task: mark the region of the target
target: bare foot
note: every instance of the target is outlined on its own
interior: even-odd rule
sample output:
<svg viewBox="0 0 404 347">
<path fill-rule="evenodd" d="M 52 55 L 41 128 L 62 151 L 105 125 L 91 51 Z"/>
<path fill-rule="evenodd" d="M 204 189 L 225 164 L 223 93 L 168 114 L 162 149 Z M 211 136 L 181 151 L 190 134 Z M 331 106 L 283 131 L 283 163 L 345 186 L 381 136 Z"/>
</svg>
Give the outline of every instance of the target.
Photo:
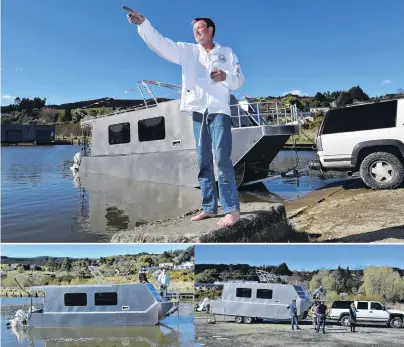
<svg viewBox="0 0 404 347">
<path fill-rule="evenodd" d="M 203 219 L 216 217 L 216 214 L 208 213 L 204 211 L 201 212 L 197 215 L 192 217 L 191 220 L 192 221 L 198 221 Z"/>
<path fill-rule="evenodd" d="M 233 212 L 226 214 L 217 224 L 222 227 L 229 227 L 235 224 L 240 218 L 240 212 L 238 211 L 233 211 Z"/>
</svg>

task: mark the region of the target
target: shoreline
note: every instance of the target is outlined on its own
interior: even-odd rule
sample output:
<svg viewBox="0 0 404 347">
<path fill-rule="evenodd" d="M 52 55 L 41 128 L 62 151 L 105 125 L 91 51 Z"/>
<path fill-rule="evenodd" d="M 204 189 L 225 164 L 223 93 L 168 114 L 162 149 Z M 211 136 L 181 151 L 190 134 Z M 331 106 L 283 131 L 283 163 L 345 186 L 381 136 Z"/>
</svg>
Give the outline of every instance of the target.
<svg viewBox="0 0 404 347">
<path fill-rule="evenodd" d="M 353 178 L 336 182 L 309 193 L 295 200 L 287 200 L 282 203 L 258 202 L 241 203 L 242 219 L 231 228 L 219 228 L 216 224 L 219 217 L 192 223 L 189 218 L 201 210 L 191 211 L 178 218 L 143 223 L 137 227 L 115 233 L 110 242 L 114 243 L 177 242 L 181 243 L 192 242 L 294 242 L 310 243 L 315 242 L 361 242 L 365 243 L 380 242 L 398 243 L 404 241 L 404 188 L 374 191 L 366 187 L 360 179 Z"/>
</svg>

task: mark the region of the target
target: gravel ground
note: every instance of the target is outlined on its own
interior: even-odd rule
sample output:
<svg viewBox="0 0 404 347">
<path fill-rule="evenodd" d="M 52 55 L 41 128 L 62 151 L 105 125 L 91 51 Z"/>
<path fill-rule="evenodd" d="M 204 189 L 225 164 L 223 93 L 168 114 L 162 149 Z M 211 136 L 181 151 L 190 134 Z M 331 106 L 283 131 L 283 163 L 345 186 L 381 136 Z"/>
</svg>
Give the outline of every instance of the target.
<svg viewBox="0 0 404 347">
<path fill-rule="evenodd" d="M 216 324 L 207 324 L 202 316 L 195 318 L 195 330 L 197 342 L 206 347 L 249 346 L 286 346 L 290 347 L 299 346 L 345 347 L 352 346 L 387 346 L 391 347 L 400 346 L 404 346 L 404 329 L 394 329 L 381 326 L 359 326 L 356 333 L 350 333 L 350 329 L 338 325 L 329 323 L 326 327 L 326 334 L 314 332 L 310 322 L 301 323 L 301 330 L 292 331 L 289 324 L 270 323 L 252 324 L 248 325 L 244 324 L 237 324 L 233 322 L 224 322 L 221 318 L 217 318 Z"/>
</svg>

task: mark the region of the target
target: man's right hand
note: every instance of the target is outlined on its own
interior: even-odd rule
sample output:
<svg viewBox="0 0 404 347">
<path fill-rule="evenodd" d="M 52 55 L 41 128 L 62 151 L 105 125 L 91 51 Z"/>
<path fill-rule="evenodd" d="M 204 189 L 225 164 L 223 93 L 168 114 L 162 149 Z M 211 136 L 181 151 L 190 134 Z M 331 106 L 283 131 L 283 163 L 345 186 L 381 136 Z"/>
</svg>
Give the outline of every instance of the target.
<svg viewBox="0 0 404 347">
<path fill-rule="evenodd" d="M 143 23 L 145 19 L 146 18 L 139 13 L 125 6 L 123 6 L 124 9 L 129 12 L 127 15 L 127 16 L 129 23 L 139 25 Z"/>
</svg>

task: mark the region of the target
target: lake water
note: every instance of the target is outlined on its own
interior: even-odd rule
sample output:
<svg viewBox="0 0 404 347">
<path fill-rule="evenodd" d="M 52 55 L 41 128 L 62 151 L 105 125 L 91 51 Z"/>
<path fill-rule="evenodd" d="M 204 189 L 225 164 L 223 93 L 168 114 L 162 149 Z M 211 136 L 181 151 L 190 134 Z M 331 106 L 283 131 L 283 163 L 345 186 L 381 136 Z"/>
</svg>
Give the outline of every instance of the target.
<svg viewBox="0 0 404 347">
<path fill-rule="evenodd" d="M 79 151 L 79 146 L 36 146 L 22 147 L 2 147 L 2 189 L 1 194 L 2 242 L 109 242 L 114 233 L 121 230 L 135 227 L 139 221 L 149 221 L 173 218 L 200 207 L 200 191 L 196 189 L 122 179 L 113 179 L 98 175 L 90 175 L 74 180 L 70 168 L 74 154 Z M 338 178 L 327 176 L 308 176 L 305 172 L 309 161 L 315 157 L 315 153 L 301 151 L 298 156 L 298 169 L 304 173 L 298 178 L 271 178 L 264 182 L 244 187 L 240 194 L 241 200 L 246 202 L 258 199 L 273 201 L 281 201 L 285 199 L 294 199 L 311 191 L 325 186 Z M 285 171 L 296 166 L 296 154 L 292 151 L 281 151 L 270 167 L 275 171 Z"/>
<path fill-rule="evenodd" d="M 58 328 L 37 328 L 33 327 L 26 329 L 15 330 L 6 327 L 7 320 L 13 317 L 15 310 L 19 308 L 26 308 L 29 298 L 2 298 L 1 327 L 2 332 L 1 339 L 1 347 L 13 347 L 17 346 L 26 347 L 110 347 L 126 346 L 128 347 L 165 346 L 201 346 L 194 342 L 195 336 L 193 313 L 193 304 L 180 304 L 180 308 L 178 312 L 162 320 L 160 325 L 144 327 L 92 327 Z"/>
</svg>

